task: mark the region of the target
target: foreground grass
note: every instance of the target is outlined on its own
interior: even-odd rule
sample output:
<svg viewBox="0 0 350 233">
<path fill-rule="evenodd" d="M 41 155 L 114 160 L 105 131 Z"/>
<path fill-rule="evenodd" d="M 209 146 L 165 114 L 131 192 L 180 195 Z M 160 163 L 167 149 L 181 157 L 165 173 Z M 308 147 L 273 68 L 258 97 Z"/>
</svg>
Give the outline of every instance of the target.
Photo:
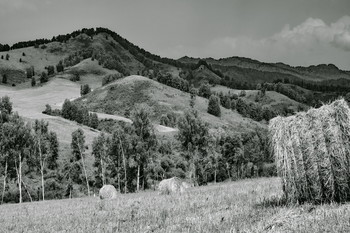
<svg viewBox="0 0 350 233">
<path fill-rule="evenodd" d="M 350 204 L 340 205 L 336 204 L 315 206 L 310 205 L 292 206 L 287 206 L 277 203 L 281 195 L 279 179 L 275 178 L 269 179 L 265 178 L 226 183 L 209 186 L 194 188 L 184 195 L 160 196 L 155 192 L 145 192 L 134 194 L 120 195 L 119 199 L 108 201 L 101 201 L 97 198 L 88 198 L 42 202 L 6 205 L 0 206 L 0 232 L 350 232 Z"/>
</svg>

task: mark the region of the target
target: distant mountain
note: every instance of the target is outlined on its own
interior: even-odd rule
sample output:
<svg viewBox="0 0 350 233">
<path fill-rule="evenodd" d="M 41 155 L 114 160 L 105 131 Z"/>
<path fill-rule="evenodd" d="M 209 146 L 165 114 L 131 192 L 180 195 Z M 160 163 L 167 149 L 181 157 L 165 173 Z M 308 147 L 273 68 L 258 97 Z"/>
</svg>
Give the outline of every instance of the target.
<svg viewBox="0 0 350 233">
<path fill-rule="evenodd" d="M 203 59 L 199 58 L 191 58 L 186 56 L 179 59 L 180 62 L 184 63 L 188 63 L 197 64 L 201 59 L 205 61 L 213 66 L 213 68 L 218 69 L 222 71 L 224 75 L 237 75 L 237 76 L 241 75 L 245 77 L 251 75 L 251 79 L 263 79 L 266 81 L 274 81 L 272 80 L 266 80 L 269 78 L 267 74 L 270 73 L 272 79 L 276 74 L 280 74 L 286 77 L 303 79 L 311 81 L 317 81 L 343 79 L 350 79 L 350 72 L 341 70 L 333 64 L 322 64 L 314 66 L 305 67 L 299 66 L 295 67 L 282 63 L 267 63 L 247 58 L 241 57 L 232 57 L 219 59 L 207 58 Z M 259 75 L 254 73 L 253 71 L 257 71 L 261 73 L 264 78 L 254 77 Z"/>
</svg>

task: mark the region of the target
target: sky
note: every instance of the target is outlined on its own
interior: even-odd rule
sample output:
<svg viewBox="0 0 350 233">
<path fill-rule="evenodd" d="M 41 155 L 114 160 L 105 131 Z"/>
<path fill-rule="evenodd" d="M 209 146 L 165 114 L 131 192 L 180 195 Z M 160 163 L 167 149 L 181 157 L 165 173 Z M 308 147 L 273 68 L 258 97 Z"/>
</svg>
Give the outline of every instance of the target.
<svg viewBox="0 0 350 233">
<path fill-rule="evenodd" d="M 116 32 L 133 43 L 155 54 L 176 59 L 186 55 L 193 57 L 208 57 L 219 58 L 235 56 L 247 57 L 265 62 L 282 62 L 295 66 L 306 66 L 324 63 L 337 65 L 340 69 L 350 70 L 350 0 L 0 0 L 0 43 L 10 45 L 16 42 L 41 38 L 51 38 L 56 35 L 69 33 L 82 28 L 101 27 L 106 27 Z"/>
</svg>

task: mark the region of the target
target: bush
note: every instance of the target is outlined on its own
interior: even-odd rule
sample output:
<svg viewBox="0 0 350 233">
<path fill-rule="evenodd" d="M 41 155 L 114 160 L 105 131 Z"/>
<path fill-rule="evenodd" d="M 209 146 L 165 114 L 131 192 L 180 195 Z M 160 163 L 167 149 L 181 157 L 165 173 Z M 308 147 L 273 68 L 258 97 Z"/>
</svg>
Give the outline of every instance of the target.
<svg viewBox="0 0 350 233">
<path fill-rule="evenodd" d="M 84 84 L 86 85 L 82 85 L 80 91 L 81 96 L 83 96 L 91 92 L 91 89 L 88 84 Z"/>
<path fill-rule="evenodd" d="M 80 81 L 80 77 L 79 73 L 74 73 L 72 77 L 70 78 L 70 82 L 71 81 L 75 82 Z"/>
<path fill-rule="evenodd" d="M 208 83 L 204 83 L 200 86 L 198 95 L 203 97 L 205 98 L 209 98 L 211 95 L 210 85 Z"/>
<path fill-rule="evenodd" d="M 247 91 L 243 90 L 239 93 L 239 97 L 243 97 L 246 96 L 246 92 Z"/>
<path fill-rule="evenodd" d="M 42 72 L 40 79 L 40 83 L 44 83 L 48 81 L 48 74 L 47 76 L 46 72 Z"/>
<path fill-rule="evenodd" d="M 54 66 L 49 66 L 47 67 L 48 75 L 53 75 L 55 71 L 54 70 Z"/>
</svg>

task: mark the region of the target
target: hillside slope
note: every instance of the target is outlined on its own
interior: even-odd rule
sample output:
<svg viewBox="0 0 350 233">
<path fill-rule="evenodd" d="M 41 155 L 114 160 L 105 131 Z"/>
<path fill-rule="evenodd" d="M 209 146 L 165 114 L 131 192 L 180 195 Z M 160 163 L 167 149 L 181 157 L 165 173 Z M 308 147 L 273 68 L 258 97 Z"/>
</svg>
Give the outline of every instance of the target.
<svg viewBox="0 0 350 233">
<path fill-rule="evenodd" d="M 190 109 L 189 103 L 190 97 L 189 93 L 186 93 L 159 83 L 153 80 L 140 76 L 133 75 L 118 80 L 103 87 L 97 89 L 83 97 L 76 100 L 75 101 L 85 106 L 92 111 L 110 114 L 123 115 L 128 111 L 132 110 L 137 104 L 148 104 L 152 109 L 154 114 L 151 119 L 155 122 L 159 122 L 161 115 L 171 112 L 181 115 L 186 111 Z M 244 118 L 235 111 L 221 108 L 222 114 L 220 118 L 214 116 L 207 113 L 208 100 L 201 97 L 196 97 L 195 109 L 199 112 L 201 117 L 204 121 L 209 123 L 212 129 L 220 130 L 224 130 L 228 129 L 240 132 L 244 132 L 258 126 L 263 127 L 265 126 L 248 118 Z"/>
<path fill-rule="evenodd" d="M 266 91 L 266 92 L 264 97 L 257 100 L 258 90 L 245 90 L 246 95 L 241 98 L 249 100 L 251 102 L 255 102 L 259 103 L 262 107 L 271 107 L 271 108 L 280 112 L 283 108 L 287 108 L 293 110 L 294 112 L 299 111 L 300 106 L 305 107 L 307 107 L 305 105 L 298 102 L 292 99 L 291 99 L 284 95 L 274 91 Z M 239 95 L 240 94 L 242 90 L 232 89 L 224 86 L 218 85 L 215 86 L 211 88 L 211 90 L 217 93 L 223 92 L 221 93 L 225 94 L 229 94 L 228 93 Z"/>
</svg>

